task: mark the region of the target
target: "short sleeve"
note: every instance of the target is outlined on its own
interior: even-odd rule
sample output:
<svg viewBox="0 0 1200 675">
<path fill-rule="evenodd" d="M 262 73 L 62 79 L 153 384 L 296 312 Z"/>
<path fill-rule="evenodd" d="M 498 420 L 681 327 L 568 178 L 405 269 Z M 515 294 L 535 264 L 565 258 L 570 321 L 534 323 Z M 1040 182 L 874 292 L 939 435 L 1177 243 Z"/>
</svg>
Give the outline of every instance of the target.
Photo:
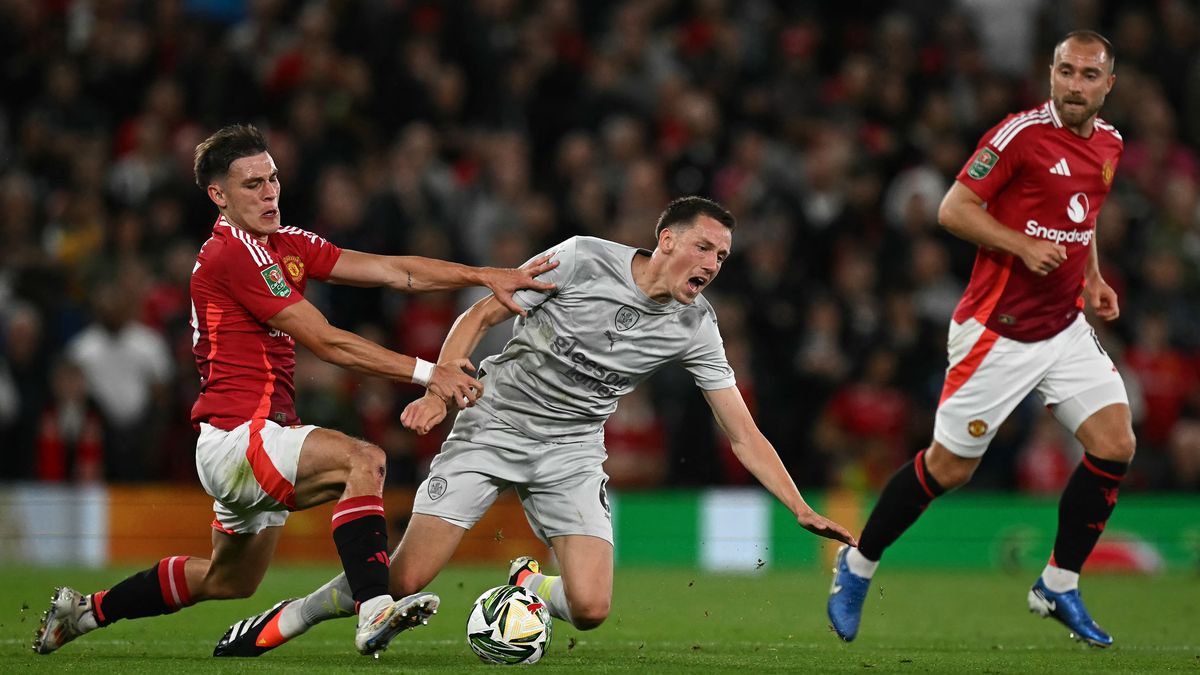
<svg viewBox="0 0 1200 675">
<path fill-rule="evenodd" d="M 984 134 L 975 150 L 956 177 L 957 181 L 965 185 L 984 201 L 990 201 L 1006 187 L 1019 170 L 1024 160 L 1027 148 L 1034 134 L 1022 120 L 1020 116 L 1010 116 Z"/>
<path fill-rule="evenodd" d="M 530 289 L 521 290 L 515 293 L 513 297 L 517 304 L 527 311 L 532 310 L 548 300 L 555 294 L 563 290 L 570 282 L 577 268 L 577 259 L 578 237 L 573 237 L 550 249 L 530 258 L 530 261 L 542 255 L 553 254 L 553 259 L 559 262 L 557 267 L 538 276 L 538 280 L 555 284 L 555 289 L 548 291 L 538 291 Z"/>
<path fill-rule="evenodd" d="M 302 255 L 307 273 L 310 278 L 322 281 L 327 280 L 340 256 L 342 249 L 316 234 L 300 230 L 298 231 Z"/>
<path fill-rule="evenodd" d="M 271 260 L 263 251 L 261 259 L 245 247 L 235 245 L 229 248 L 222 257 L 224 272 L 223 278 L 229 296 L 248 311 L 258 321 L 264 323 L 284 309 L 304 299 L 302 294 L 292 287 L 280 264 Z"/>
<path fill-rule="evenodd" d="M 735 374 L 728 362 L 715 318 L 710 309 L 701 321 L 701 325 L 680 362 L 693 377 L 696 385 L 702 390 L 711 391 L 730 387 L 736 384 Z"/>
</svg>

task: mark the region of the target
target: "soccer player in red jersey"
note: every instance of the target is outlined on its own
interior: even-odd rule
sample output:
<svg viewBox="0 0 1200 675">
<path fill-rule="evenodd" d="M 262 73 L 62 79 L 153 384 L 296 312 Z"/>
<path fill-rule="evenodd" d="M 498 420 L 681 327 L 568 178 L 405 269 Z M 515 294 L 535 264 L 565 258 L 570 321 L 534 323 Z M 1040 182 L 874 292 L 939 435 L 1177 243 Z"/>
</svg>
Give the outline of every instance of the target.
<svg viewBox="0 0 1200 675">
<path fill-rule="evenodd" d="M 467 408 L 482 394 L 482 383 L 463 372 L 471 366 L 464 358 L 438 365 L 393 352 L 351 333 L 335 328 L 303 295 L 308 278 L 358 286 L 386 286 L 415 293 L 484 284 L 513 311 L 521 311 L 511 297 L 516 290 L 554 288 L 533 278 L 558 264 L 542 256 L 520 270 L 471 267 L 418 257 L 388 257 L 342 249 L 303 229 L 281 226 L 279 173 L 260 132 L 252 126 L 236 125 L 223 128 L 196 147 L 195 178 L 221 213 L 199 254 L 191 278 L 193 349 L 201 377 L 201 390 L 191 414 L 199 433 L 195 462 L 202 485 L 215 498 L 211 558 L 173 556 L 102 591 L 86 595 L 68 588 L 58 588 L 35 636 L 33 650 L 47 655 L 80 635 L 119 620 L 166 614 L 203 600 L 249 597 L 263 579 L 289 512 L 337 500 L 332 519 L 332 534 L 360 616 L 354 644 L 363 655 L 378 652 L 400 631 L 422 624 L 438 607 L 437 595 L 423 593 L 396 600 L 388 594 L 389 560 L 382 494 L 386 458 L 382 449 L 336 431 L 301 424 L 295 410 L 293 374 L 297 341 L 322 359 L 358 372 L 421 385 L 443 400 Z M 268 642 L 277 631 L 264 631 L 259 639 Z"/>
<path fill-rule="evenodd" d="M 1078 638 L 1101 647 L 1110 645 L 1113 638 L 1091 619 L 1078 594 L 1079 573 L 1115 506 L 1119 485 L 1134 454 L 1135 442 L 1124 384 L 1081 312 L 1085 297 L 1100 318 L 1109 322 L 1119 315 L 1117 294 L 1101 277 L 1095 243 L 1096 218 L 1109 191 L 1124 146 L 1120 134 L 1097 115 L 1115 81 L 1113 48 L 1107 39 L 1092 31 L 1070 32 L 1056 47 L 1050 71 L 1051 99 L 1034 109 L 1010 116 L 986 133 L 939 207 L 939 222 L 957 236 L 980 245 L 971 279 L 953 317 L 948 338 L 949 367 L 936 416 L 933 442 L 892 476 L 869 517 L 857 546 L 840 549 L 827 609 L 835 631 L 847 642 L 856 638 L 867 588 L 884 550 L 912 525 L 934 498 L 969 481 L 999 426 L 1025 396 L 1034 390 L 1054 416 L 1079 439 L 1086 451 L 1060 498 L 1057 537 L 1047 567 L 1027 595 L 1031 611 L 1060 620 Z"/>
</svg>

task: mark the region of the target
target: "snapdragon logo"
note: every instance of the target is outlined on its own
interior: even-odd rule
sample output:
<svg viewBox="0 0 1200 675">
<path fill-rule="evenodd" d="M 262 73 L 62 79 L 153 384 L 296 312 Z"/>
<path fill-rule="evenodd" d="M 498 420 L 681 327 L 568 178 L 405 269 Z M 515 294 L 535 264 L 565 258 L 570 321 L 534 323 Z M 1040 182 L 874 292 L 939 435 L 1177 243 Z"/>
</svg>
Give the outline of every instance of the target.
<svg viewBox="0 0 1200 675">
<path fill-rule="evenodd" d="M 1085 247 L 1089 245 L 1094 235 L 1094 229 L 1076 230 L 1065 230 L 1041 226 L 1037 221 L 1032 219 L 1027 221 L 1024 232 L 1027 236 L 1045 239 L 1061 244 L 1070 243 L 1080 243 Z"/>
<path fill-rule="evenodd" d="M 1082 192 L 1076 192 L 1069 200 L 1067 210 L 1068 218 L 1073 222 L 1079 224 L 1083 223 L 1090 211 L 1090 206 L 1088 198 L 1086 194 Z"/>
</svg>

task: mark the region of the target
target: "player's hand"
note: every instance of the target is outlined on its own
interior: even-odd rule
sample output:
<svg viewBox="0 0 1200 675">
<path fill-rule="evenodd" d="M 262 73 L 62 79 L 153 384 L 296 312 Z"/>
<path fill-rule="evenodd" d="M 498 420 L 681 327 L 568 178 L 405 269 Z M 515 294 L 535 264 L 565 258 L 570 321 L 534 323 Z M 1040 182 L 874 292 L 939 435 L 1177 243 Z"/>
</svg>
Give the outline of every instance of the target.
<svg viewBox="0 0 1200 675">
<path fill-rule="evenodd" d="M 845 527 L 809 509 L 809 510 L 798 515 L 797 520 L 800 525 L 809 531 L 817 535 L 842 542 L 857 547 L 857 540 Z"/>
<path fill-rule="evenodd" d="M 426 395 L 412 402 L 406 406 L 401 415 L 401 422 L 405 427 L 414 431 L 419 435 L 423 435 L 427 433 L 444 419 L 448 412 L 448 403 L 437 395 L 427 391 Z"/>
<path fill-rule="evenodd" d="M 1030 271 L 1040 276 L 1045 276 L 1059 267 L 1067 258 L 1066 248 L 1062 245 L 1046 240 L 1031 238 L 1027 247 L 1020 255 L 1022 261 Z"/>
<path fill-rule="evenodd" d="M 545 254 L 534 259 L 519 269 L 489 269 L 489 278 L 486 284 L 498 301 L 506 308 L 521 316 L 526 316 L 528 312 L 514 301 L 513 295 L 517 290 L 528 289 L 540 291 L 549 291 L 557 287 L 552 283 L 538 281 L 535 277 L 557 267 L 559 263 L 551 258 L 553 254 Z"/>
<path fill-rule="evenodd" d="M 1085 290 L 1089 303 L 1094 310 L 1097 316 L 1106 321 L 1112 321 L 1118 318 L 1120 313 L 1117 293 L 1102 279 L 1089 279 L 1086 284 Z"/>
<path fill-rule="evenodd" d="M 474 404 L 478 397 L 482 395 L 484 387 L 481 382 L 462 371 L 467 370 L 473 371 L 476 369 L 467 358 L 461 358 L 436 365 L 427 386 L 427 390 L 444 400 L 464 409 Z"/>
</svg>

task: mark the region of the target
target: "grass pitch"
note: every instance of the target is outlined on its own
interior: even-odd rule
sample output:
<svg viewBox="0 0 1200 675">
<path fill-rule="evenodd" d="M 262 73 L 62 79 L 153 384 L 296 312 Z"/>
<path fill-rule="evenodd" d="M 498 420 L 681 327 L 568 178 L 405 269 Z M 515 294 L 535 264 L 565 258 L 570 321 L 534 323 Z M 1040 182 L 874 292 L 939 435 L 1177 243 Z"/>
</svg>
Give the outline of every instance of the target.
<svg viewBox="0 0 1200 675">
<path fill-rule="evenodd" d="M 824 603 L 830 577 L 818 572 L 773 572 L 768 568 L 751 575 L 711 575 L 683 569 L 618 569 L 612 615 L 603 627 L 585 634 L 559 621 L 549 653 L 534 667 L 540 672 L 720 672 L 993 673 L 1200 672 L 1200 581 L 1194 573 L 1149 577 L 1085 577 L 1083 591 L 1091 611 L 1116 638 L 1115 647 L 1101 651 L 1069 640 L 1065 628 L 1027 613 L 1025 595 L 1033 575 L 898 571 L 882 568 L 872 589 L 857 642 L 842 644 L 827 626 Z M 505 570 L 464 568 L 447 569 L 429 588 L 443 597 L 442 610 L 430 625 L 401 635 L 379 659 L 357 656 L 352 645 L 352 624 L 347 620 L 329 621 L 294 642 L 258 659 L 214 659 L 209 654 L 229 623 L 325 582 L 336 569 L 280 566 L 272 570 L 254 599 L 205 603 L 170 616 L 121 623 L 89 635 L 46 657 L 31 653 L 30 639 L 55 585 L 70 584 L 86 592 L 111 585 L 133 569 L 107 570 L 0 568 L 0 672 L 239 673 L 278 672 L 481 672 L 500 667 L 481 664 L 465 644 L 464 627 L 470 602 L 485 589 L 502 583 Z"/>
</svg>

